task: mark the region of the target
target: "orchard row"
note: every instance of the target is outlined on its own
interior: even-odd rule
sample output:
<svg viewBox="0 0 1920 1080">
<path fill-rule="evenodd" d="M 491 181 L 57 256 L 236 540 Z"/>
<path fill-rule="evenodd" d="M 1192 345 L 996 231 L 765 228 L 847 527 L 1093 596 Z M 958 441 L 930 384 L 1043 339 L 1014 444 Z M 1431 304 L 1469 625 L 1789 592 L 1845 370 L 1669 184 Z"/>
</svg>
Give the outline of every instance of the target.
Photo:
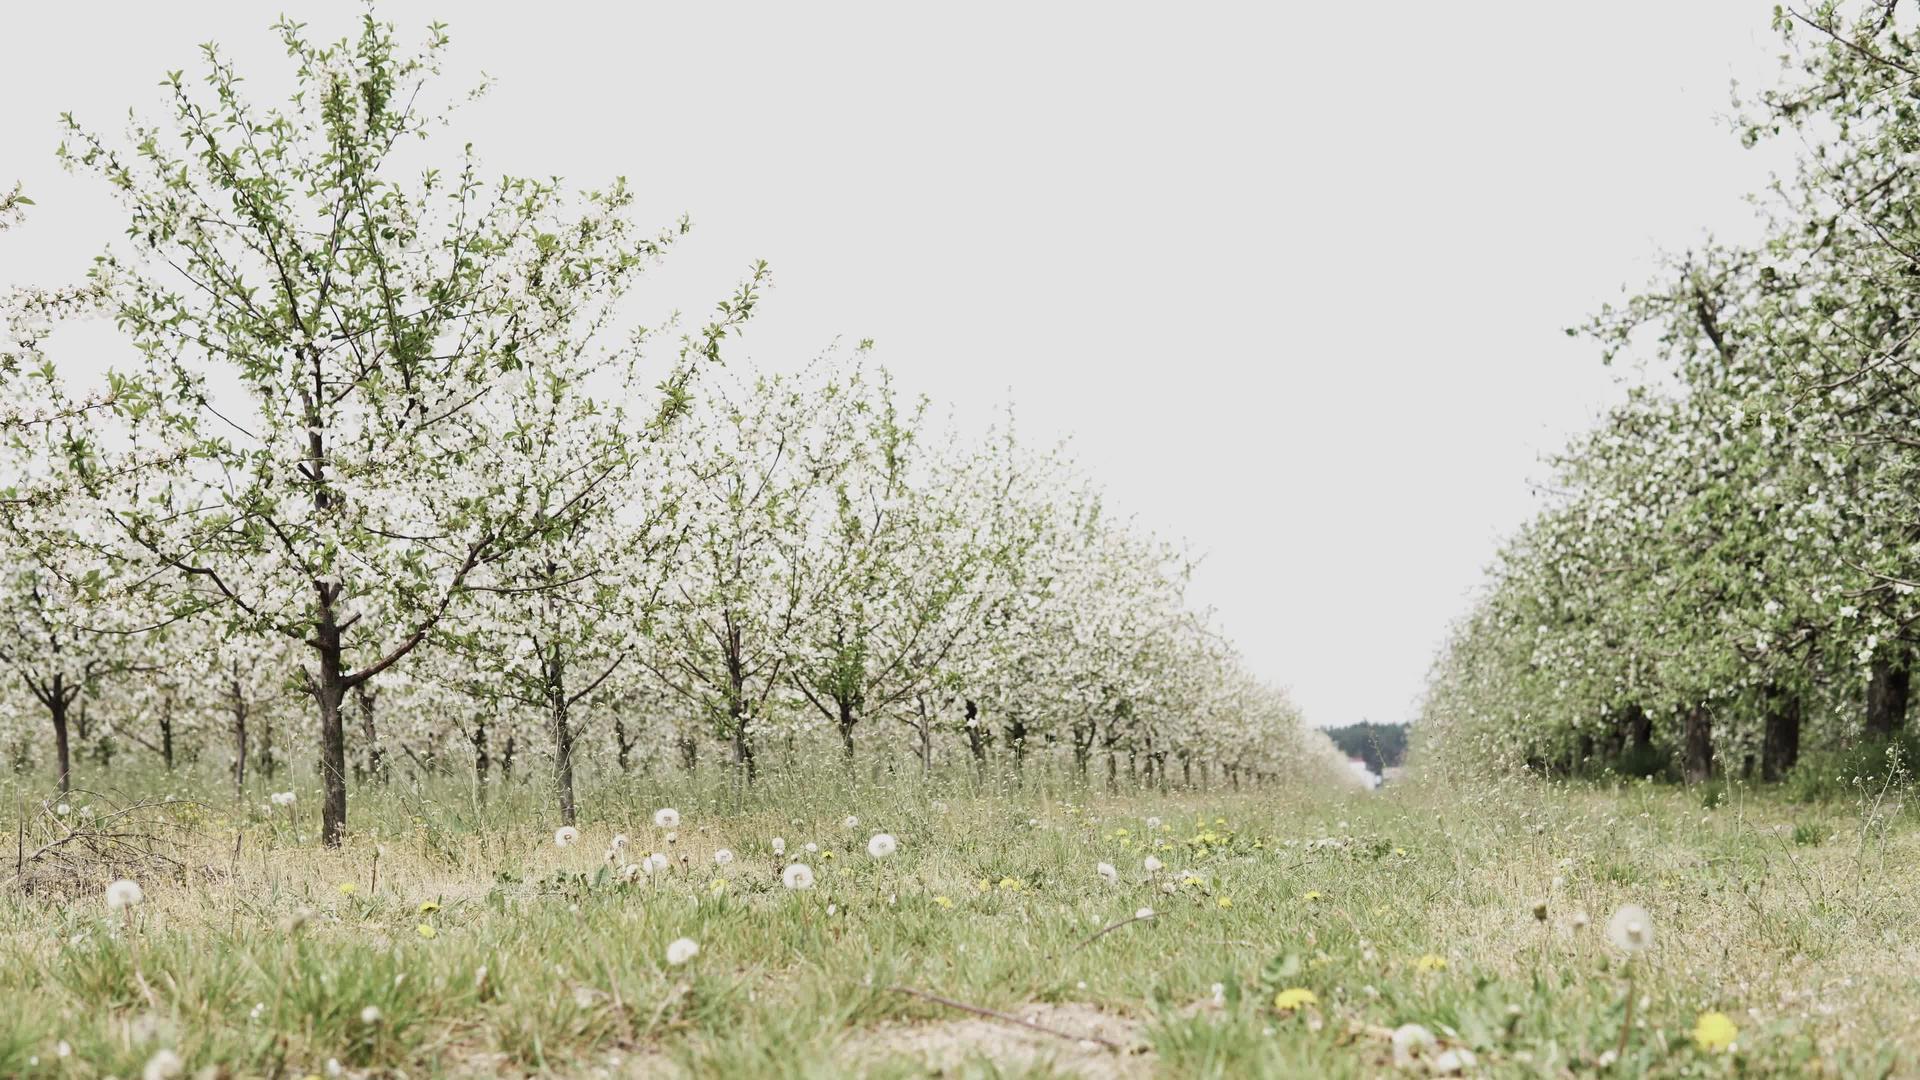
<svg viewBox="0 0 1920 1080">
<path fill-rule="evenodd" d="M 165 117 L 115 138 L 68 117 L 62 159 L 118 196 L 126 232 L 74 286 L 15 292 L 0 345 L 0 665 L 0 739 L 18 766 L 47 768 L 64 790 L 76 771 L 154 752 L 167 762 L 221 755 L 239 794 L 255 773 L 312 761 L 326 839 L 344 835 L 349 777 L 471 768 L 479 781 L 537 756 L 550 776 L 557 820 L 574 820 L 577 772 L 723 759 L 749 785 L 772 757 L 876 755 L 911 766 L 1018 767 L 1032 754 L 1139 783 L 1339 775 L 1332 748 L 1187 605 L 1182 554 L 1106 510 L 1097 490 L 1059 454 L 1023 445 L 1009 418 L 968 431 L 941 430 L 861 348 L 820 358 L 799 375 L 759 377 L 728 356 L 770 281 L 758 264 L 703 325 L 641 326 L 634 289 L 688 228 L 641 229 L 625 181 L 578 193 L 550 180 L 486 176 L 470 148 L 440 155 L 442 28 L 414 53 L 371 16 L 355 38 L 319 45 L 291 22 L 278 25 L 298 89 L 287 102 L 255 102 L 221 52 L 209 46 L 200 75 L 169 74 Z M 112 327 L 111 344 L 69 331 L 78 322 Z M 15 195 L 0 220 L 18 224 L 28 201 Z"/>
<path fill-rule="evenodd" d="M 1826 6 L 1809 16 L 1776 14 L 1790 57 L 1779 85 L 1746 101 L 1737 126 L 1748 145 L 1780 141 L 1800 148 L 1797 169 L 1759 198 L 1764 236 L 1749 246 L 1708 244 L 1673 261 L 1647 292 L 1603 311 L 1588 327 L 1608 361 L 1643 366 L 1626 400 L 1557 458 L 1551 502 L 1504 549 L 1480 604 L 1457 628 L 1434 671 L 1424 716 L 1434 749 L 1460 762 L 1566 771 L 1610 769 L 1640 775 L 1788 777 L 1808 752 L 1834 752 L 1903 735 L 1920 605 L 1920 366 L 1920 178 L 1912 168 L 1920 137 L 1920 46 L 1884 5 L 1867 5 L 1857 20 Z"/>
</svg>

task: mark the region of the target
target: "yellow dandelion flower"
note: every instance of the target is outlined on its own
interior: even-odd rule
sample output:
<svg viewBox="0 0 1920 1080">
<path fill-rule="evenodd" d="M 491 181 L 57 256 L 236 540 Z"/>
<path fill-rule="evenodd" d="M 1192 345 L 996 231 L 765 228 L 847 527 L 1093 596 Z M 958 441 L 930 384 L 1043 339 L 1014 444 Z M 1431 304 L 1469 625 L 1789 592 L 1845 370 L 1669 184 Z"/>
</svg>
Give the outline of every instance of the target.
<svg viewBox="0 0 1920 1080">
<path fill-rule="evenodd" d="M 423 923 L 416 926 L 416 933 L 420 938 L 430 940 L 437 936 L 437 931 L 433 926 Z"/>
<path fill-rule="evenodd" d="M 1711 1052 L 1724 1052 L 1732 1047 L 1738 1035 L 1738 1028 L 1726 1014 L 1716 1011 L 1700 1014 L 1692 1033 L 1693 1040 L 1701 1049 Z"/>
<path fill-rule="evenodd" d="M 1022 888 L 1022 884 L 1019 880 L 1009 877 L 1005 877 L 998 883 L 1000 889 L 1008 891 L 1018 891 Z"/>
<path fill-rule="evenodd" d="M 1317 1005 L 1318 1001 L 1317 996 L 1309 989 L 1297 987 L 1280 990 L 1274 998 L 1274 1007 L 1283 1012 L 1291 1012 L 1307 1006 Z"/>
<path fill-rule="evenodd" d="M 709 890 L 712 895 L 717 896 L 725 892 L 727 885 L 727 880 L 723 878 L 716 878 L 710 883 Z"/>
<path fill-rule="evenodd" d="M 423 914 L 430 914 L 441 909 L 441 905 L 431 899 L 420 903 L 417 908 L 418 913 Z"/>
<path fill-rule="evenodd" d="M 1217 906 L 1222 909 L 1228 909 L 1232 907 L 1233 903 L 1231 898 L 1226 896 L 1220 896 L 1217 900 Z"/>
<path fill-rule="evenodd" d="M 834 853 L 830 851 L 826 851 L 822 853 L 822 859 L 826 861 L 832 861 L 835 857 Z"/>
<path fill-rule="evenodd" d="M 945 909 L 950 909 L 954 906 L 952 901 L 947 895 L 940 895 L 933 898 L 933 903 Z"/>
<path fill-rule="evenodd" d="M 1416 960 L 1416 968 L 1421 971 L 1434 971 L 1445 970 L 1448 966 L 1448 962 L 1445 957 L 1432 953 L 1425 953 Z"/>
<path fill-rule="evenodd" d="M 1204 880 L 1197 875 L 1189 874 L 1184 877 L 1182 884 L 1190 886 L 1199 886 L 1204 885 Z"/>
<path fill-rule="evenodd" d="M 981 879 L 978 883 L 978 891 L 983 892 L 987 892 L 991 890 L 992 886 L 991 882 L 987 879 Z"/>
<path fill-rule="evenodd" d="M 341 882 L 336 887 L 339 894 L 343 896 L 350 896 L 354 894 L 357 888 L 356 884 L 351 882 Z"/>
<path fill-rule="evenodd" d="M 1322 899 L 1322 894 L 1318 891 L 1310 891 L 1302 895 L 1301 900 L 1304 902 L 1313 902 Z"/>
<path fill-rule="evenodd" d="M 1392 853 L 1396 856 L 1405 856 L 1407 853 L 1403 847 L 1395 847 Z"/>
</svg>

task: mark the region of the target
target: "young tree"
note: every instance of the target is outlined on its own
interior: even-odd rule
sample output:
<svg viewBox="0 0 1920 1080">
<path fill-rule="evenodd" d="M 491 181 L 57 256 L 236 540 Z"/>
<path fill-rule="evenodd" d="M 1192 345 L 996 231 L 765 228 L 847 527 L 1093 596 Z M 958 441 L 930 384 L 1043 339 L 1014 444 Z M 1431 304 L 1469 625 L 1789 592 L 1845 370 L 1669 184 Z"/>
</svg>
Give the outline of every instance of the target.
<svg viewBox="0 0 1920 1080">
<path fill-rule="evenodd" d="M 849 465 L 858 379 L 829 378 L 813 384 L 779 377 L 758 377 L 731 399 L 716 392 L 699 404 L 685 429 L 669 445 L 677 460 L 671 471 L 691 480 L 682 502 L 682 536 L 670 574 L 656 644 L 642 656 L 655 676 L 730 743 L 734 766 L 743 784 L 755 779 L 757 726 L 775 707 L 804 651 L 813 647 L 815 622 L 829 599 L 830 575 L 809 572 L 808 550 L 830 518 L 827 502 Z"/>
<path fill-rule="evenodd" d="M 846 469 L 834 487 L 830 527 L 804 554 L 808 564 L 802 575 L 826 581 L 821 612 L 811 625 L 813 641 L 794 666 L 793 682 L 801 697 L 837 730 L 849 769 L 854 761 L 856 727 L 871 717 L 895 715 L 916 733 L 923 773 L 931 767 L 933 707 L 927 700 L 945 682 L 952 662 L 980 636 L 990 568 L 997 555 L 989 518 L 976 512 L 981 493 L 974 489 L 982 457 L 925 448 L 924 401 L 907 410 L 896 400 L 890 375 L 882 371 L 852 386 L 865 395 L 851 411 L 856 428 Z"/>
<path fill-rule="evenodd" d="M 0 666 L 11 681 L 24 688 L 41 707 L 52 730 L 58 790 L 66 793 L 72 786 L 72 719 L 76 709 L 84 707 L 86 699 L 141 665 L 140 644 L 125 618 L 125 610 L 111 603 L 104 591 L 106 576 L 96 573 L 70 581 L 36 557 L 19 537 L 0 530 L 0 609 L 7 613 L 0 621 Z"/>
</svg>

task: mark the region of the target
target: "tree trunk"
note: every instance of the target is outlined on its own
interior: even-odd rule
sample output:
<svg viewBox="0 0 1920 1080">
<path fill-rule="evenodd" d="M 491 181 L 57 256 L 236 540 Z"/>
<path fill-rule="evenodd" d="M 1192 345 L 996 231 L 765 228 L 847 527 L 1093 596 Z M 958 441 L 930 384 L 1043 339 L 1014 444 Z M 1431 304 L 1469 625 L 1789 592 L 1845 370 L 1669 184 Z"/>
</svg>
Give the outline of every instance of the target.
<svg viewBox="0 0 1920 1080">
<path fill-rule="evenodd" d="M 1076 776 L 1083 784 L 1087 779 L 1089 761 L 1094 737 L 1094 730 L 1092 724 L 1087 724 L 1084 729 L 1078 724 L 1071 729 L 1071 738 Z"/>
<path fill-rule="evenodd" d="M 747 783 L 752 784 L 757 778 L 757 765 L 751 740 L 747 727 L 748 721 L 743 713 L 736 716 L 733 722 L 732 752 L 735 768 L 744 778 Z"/>
<path fill-rule="evenodd" d="M 369 683 L 361 682 L 355 686 L 353 691 L 360 718 L 363 737 L 366 743 L 366 774 L 376 782 L 385 783 L 388 778 L 384 752 L 379 740 L 375 719 L 376 692 L 369 688 Z"/>
<path fill-rule="evenodd" d="M 923 785 L 930 776 L 932 749 L 932 718 L 924 695 L 918 695 L 916 700 L 919 717 L 917 728 L 919 739 L 919 755 L 922 773 L 921 777 Z"/>
<path fill-rule="evenodd" d="M 1698 705 L 1688 710 L 1684 719 L 1684 742 L 1683 775 L 1687 783 L 1703 783 L 1712 777 L 1714 752 L 1711 727 L 1711 715 L 1706 707 Z"/>
<path fill-rule="evenodd" d="M 748 726 L 750 722 L 746 706 L 745 693 L 744 661 L 739 652 L 739 635 L 736 629 L 730 637 L 730 649 L 728 657 L 728 699 L 729 721 L 734 765 L 737 776 L 749 785 L 757 779 L 757 766 Z"/>
<path fill-rule="evenodd" d="M 1802 715 L 1802 704 L 1797 696 L 1781 692 L 1770 694 L 1763 737 L 1761 772 L 1763 780 L 1773 782 L 1784 778 L 1797 762 L 1799 750 Z"/>
<path fill-rule="evenodd" d="M 516 736 L 510 731 L 504 741 L 501 759 L 501 769 L 503 782 L 510 782 L 517 743 Z"/>
<path fill-rule="evenodd" d="M 58 789 L 61 794 L 67 794 L 71 787 L 71 759 L 68 724 L 68 699 L 64 682 L 64 674 L 55 674 L 52 684 L 52 691 L 47 700 L 55 733 Z"/>
<path fill-rule="evenodd" d="M 623 719 L 617 715 L 613 722 L 613 731 L 616 742 L 616 758 L 618 767 L 623 774 L 630 772 L 630 754 L 633 743 L 628 739 Z"/>
<path fill-rule="evenodd" d="M 233 739 L 233 752 L 232 773 L 236 802 L 244 801 L 247 757 L 248 753 L 247 705 L 240 683 L 236 680 L 231 687 L 232 699 L 230 705 L 232 715 L 231 732 Z"/>
<path fill-rule="evenodd" d="M 348 688 L 342 666 L 340 631 L 329 615 L 316 625 L 314 647 L 318 655 L 318 673 L 310 683 L 319 711 L 320 756 L 318 770 L 323 789 L 322 808 L 322 841 L 328 847 L 339 847 L 344 841 L 347 815 L 346 760 L 341 708 Z"/>
<path fill-rule="evenodd" d="M 555 787 L 562 824 L 572 826 L 575 822 L 575 800 L 573 766 L 573 735 L 570 728 L 565 690 L 563 661 L 557 656 L 548 665 L 547 690 L 550 706 L 551 729 L 555 747 Z"/>
<path fill-rule="evenodd" d="M 488 775 L 491 765 L 488 743 L 488 730 L 484 719 L 476 722 L 470 741 L 474 750 L 475 783 L 478 803 L 485 806 L 488 795 Z"/>
<path fill-rule="evenodd" d="M 732 747 L 736 767 L 743 770 L 746 781 L 750 784 L 757 780 L 757 761 L 751 739 L 744 725 L 736 729 Z"/>
<path fill-rule="evenodd" d="M 975 767 L 976 780 L 983 779 L 986 767 L 986 749 L 977 706 L 973 700 L 967 699 L 964 704 L 965 708 L 965 727 L 969 744 L 969 752 Z"/>
<path fill-rule="evenodd" d="M 1027 728 L 1023 720 L 1015 719 L 1007 725 L 1006 729 L 1007 744 L 1012 752 L 1014 763 L 1017 769 L 1024 767 L 1027 735 Z"/>
<path fill-rule="evenodd" d="M 172 697 L 170 693 L 163 697 L 159 720 L 160 748 L 164 768 L 171 773 L 175 767 L 173 709 Z"/>
<path fill-rule="evenodd" d="M 256 765 L 263 777 L 270 780 L 276 775 L 277 763 L 274 756 L 272 738 L 272 724 L 269 720 L 257 725 L 257 742 Z"/>
<path fill-rule="evenodd" d="M 1865 731 L 1867 739 L 1881 741 L 1889 740 L 1904 727 L 1910 692 L 1910 654 L 1903 648 L 1873 659 L 1867 693 Z"/>
<path fill-rule="evenodd" d="M 1651 746 L 1652 728 L 1651 718 L 1640 705 L 1635 704 L 1628 707 L 1626 711 L 1625 723 L 1629 743 L 1635 750 L 1644 750 Z"/>
<path fill-rule="evenodd" d="M 843 742 L 843 755 L 847 767 L 851 772 L 855 758 L 855 746 L 853 736 L 853 730 L 858 721 L 851 700 L 837 700 L 838 718 L 838 726 Z"/>
</svg>

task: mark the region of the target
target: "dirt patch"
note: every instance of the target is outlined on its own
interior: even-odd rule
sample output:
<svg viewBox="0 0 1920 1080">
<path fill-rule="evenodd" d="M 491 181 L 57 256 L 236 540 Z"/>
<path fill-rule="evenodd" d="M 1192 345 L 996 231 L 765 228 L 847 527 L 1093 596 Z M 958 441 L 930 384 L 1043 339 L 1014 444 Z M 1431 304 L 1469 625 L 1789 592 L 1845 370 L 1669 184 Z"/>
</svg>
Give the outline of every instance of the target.
<svg viewBox="0 0 1920 1080">
<path fill-rule="evenodd" d="M 1150 1076 L 1152 1064 L 1139 1022 L 1083 1004 L 1034 1004 L 1005 1011 L 1046 1027 L 1089 1037 L 1089 1041 L 1071 1041 L 1000 1020 L 969 1016 L 922 1022 L 896 1022 L 849 1033 L 840 1045 L 840 1058 L 851 1067 L 866 1067 L 912 1061 L 932 1073 L 958 1072 L 970 1061 L 988 1060 L 1000 1069 L 1022 1071 L 1044 1067 L 1065 1075 L 1101 1080 Z M 1117 1053 L 1090 1039 L 1103 1039 L 1127 1049 Z"/>
</svg>

